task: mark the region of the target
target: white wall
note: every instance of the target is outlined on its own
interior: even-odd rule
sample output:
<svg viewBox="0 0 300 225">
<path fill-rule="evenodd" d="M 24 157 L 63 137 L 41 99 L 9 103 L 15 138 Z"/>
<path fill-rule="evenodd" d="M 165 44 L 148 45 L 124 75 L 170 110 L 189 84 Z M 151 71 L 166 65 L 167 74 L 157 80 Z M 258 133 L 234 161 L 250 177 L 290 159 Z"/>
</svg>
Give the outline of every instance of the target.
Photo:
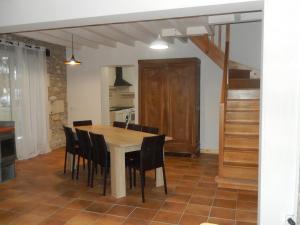
<svg viewBox="0 0 300 225">
<path fill-rule="evenodd" d="M 258 10 L 262 9 L 263 0 L 191 0 L 187 1 L 177 0 L 154 0 L 150 1 L 146 0 L 130 0 L 130 2 L 122 0 L 88 0 L 84 1 L 64 0 L 53 0 L 49 1 L 33 0 L 2 0 L 0 3 L 0 33 L 7 33 L 12 32 L 54 28 L 58 28 L 80 26 L 95 24 L 104 24 L 128 21 L 137 21 L 144 20 L 180 17 L 202 15 L 219 14 L 240 11 L 245 11 Z"/>
<path fill-rule="evenodd" d="M 289 0 L 283 1 L 265 0 L 265 6 L 263 32 L 263 74 L 262 78 L 261 119 L 260 167 L 259 194 L 259 212 L 260 216 L 259 221 L 259 225 L 286 225 L 286 215 L 297 215 L 297 208 L 299 177 L 300 127 L 300 53 L 300 27 L 299 0 Z"/>
<path fill-rule="evenodd" d="M 191 43 L 184 44 L 178 41 L 166 51 L 157 51 L 149 49 L 147 45 L 137 42 L 136 47 L 131 47 L 124 45 L 120 45 L 116 48 L 103 47 L 97 50 L 86 48 L 76 52 L 76 56 L 84 63 L 77 67 L 68 67 L 67 75 L 68 79 L 68 89 L 69 121 L 80 119 L 92 119 L 96 122 L 101 122 L 101 94 L 101 67 L 111 65 L 135 65 L 135 70 L 136 78 L 138 75 L 138 68 L 137 61 L 141 59 L 166 58 L 197 57 L 201 59 L 201 107 L 200 116 L 201 138 L 201 148 L 214 150 L 218 150 L 218 121 L 219 105 L 220 87 L 222 76 L 222 71 L 196 47 Z M 234 29 L 231 36 L 236 39 L 237 44 L 242 45 L 251 42 L 255 49 L 258 49 L 259 43 L 255 43 L 252 39 L 239 39 L 235 37 L 239 34 L 239 29 Z M 254 58 L 259 58 L 260 50 L 257 50 L 257 54 Z M 134 105 L 138 106 L 137 98 Z M 260 31 L 255 34 L 260 37 Z M 260 27 L 260 23 L 256 23 L 256 26 Z M 252 64 L 250 60 L 247 64 Z M 232 43 L 233 47 L 236 43 Z M 243 25 L 248 27 L 248 24 Z"/>
</svg>

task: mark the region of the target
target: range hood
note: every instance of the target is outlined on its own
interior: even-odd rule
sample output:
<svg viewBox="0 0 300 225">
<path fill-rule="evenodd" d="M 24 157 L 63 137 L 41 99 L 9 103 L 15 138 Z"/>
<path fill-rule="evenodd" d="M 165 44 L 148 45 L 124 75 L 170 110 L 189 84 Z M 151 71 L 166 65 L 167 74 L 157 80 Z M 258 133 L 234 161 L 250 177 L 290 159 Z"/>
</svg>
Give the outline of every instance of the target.
<svg viewBox="0 0 300 225">
<path fill-rule="evenodd" d="M 116 67 L 116 79 L 114 83 L 115 88 L 116 87 L 121 86 L 132 86 L 132 84 L 131 84 L 125 80 L 124 81 L 123 76 L 122 67 Z"/>
</svg>

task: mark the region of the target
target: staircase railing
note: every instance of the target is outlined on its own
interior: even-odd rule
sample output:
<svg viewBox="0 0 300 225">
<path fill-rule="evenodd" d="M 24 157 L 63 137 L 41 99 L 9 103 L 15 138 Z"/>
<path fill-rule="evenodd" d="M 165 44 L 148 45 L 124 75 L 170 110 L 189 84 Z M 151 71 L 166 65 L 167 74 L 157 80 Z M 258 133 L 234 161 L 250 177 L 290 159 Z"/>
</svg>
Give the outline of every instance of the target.
<svg viewBox="0 0 300 225">
<path fill-rule="evenodd" d="M 223 177 L 223 169 L 224 149 L 224 143 L 225 123 L 226 111 L 227 93 L 228 85 L 229 77 L 228 79 L 229 59 L 229 49 L 230 29 L 230 25 L 226 25 L 226 40 L 225 51 L 224 60 L 223 75 L 221 91 L 220 103 L 219 122 L 219 177 Z"/>
</svg>

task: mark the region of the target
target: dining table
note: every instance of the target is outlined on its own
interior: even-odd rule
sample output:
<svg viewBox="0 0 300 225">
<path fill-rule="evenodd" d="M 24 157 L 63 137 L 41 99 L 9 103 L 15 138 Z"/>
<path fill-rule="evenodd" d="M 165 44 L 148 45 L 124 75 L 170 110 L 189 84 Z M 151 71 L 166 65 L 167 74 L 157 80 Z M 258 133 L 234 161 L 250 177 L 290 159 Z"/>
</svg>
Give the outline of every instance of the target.
<svg viewBox="0 0 300 225">
<path fill-rule="evenodd" d="M 104 137 L 108 147 L 108 151 L 110 152 L 111 166 L 110 172 L 111 180 L 111 195 L 116 198 L 121 198 L 126 196 L 126 177 L 125 154 L 126 152 L 140 151 L 141 147 L 144 137 L 156 136 L 156 134 L 147 133 L 139 131 L 137 131 L 105 125 L 92 125 L 90 126 L 84 126 L 76 127 L 76 129 L 82 130 L 90 132 L 97 134 L 102 134 Z M 156 187 L 163 186 L 163 175 L 162 168 L 156 168 Z M 169 141 L 173 138 L 166 136 L 165 141 Z"/>
</svg>

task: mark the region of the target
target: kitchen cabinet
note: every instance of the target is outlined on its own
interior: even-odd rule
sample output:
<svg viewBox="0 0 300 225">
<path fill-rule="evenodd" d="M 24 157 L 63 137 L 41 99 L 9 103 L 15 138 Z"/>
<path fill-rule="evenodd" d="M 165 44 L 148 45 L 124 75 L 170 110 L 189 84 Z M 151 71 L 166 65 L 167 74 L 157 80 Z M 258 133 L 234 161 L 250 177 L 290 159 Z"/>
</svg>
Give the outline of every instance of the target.
<svg viewBox="0 0 300 225">
<path fill-rule="evenodd" d="M 139 60 L 139 120 L 142 125 L 157 127 L 160 129 L 160 133 L 170 136 L 174 139 L 166 144 L 166 151 L 178 153 L 187 153 L 194 154 L 199 148 L 199 136 L 200 98 L 200 60 L 196 58 L 183 58 L 179 59 Z"/>
</svg>

